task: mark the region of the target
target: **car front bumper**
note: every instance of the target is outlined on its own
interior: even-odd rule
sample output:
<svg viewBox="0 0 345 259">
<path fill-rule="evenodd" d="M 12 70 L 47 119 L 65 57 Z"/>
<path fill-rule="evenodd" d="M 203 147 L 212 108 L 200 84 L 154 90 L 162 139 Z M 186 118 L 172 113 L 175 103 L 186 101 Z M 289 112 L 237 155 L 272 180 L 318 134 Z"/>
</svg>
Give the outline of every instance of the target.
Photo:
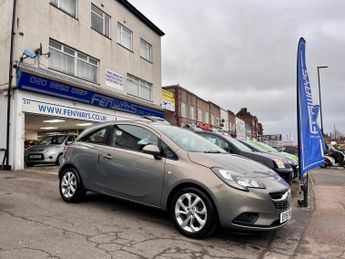
<svg viewBox="0 0 345 259">
<path fill-rule="evenodd" d="M 231 187 L 225 185 L 219 189 L 216 195 L 217 207 L 221 226 L 226 227 L 247 230 L 272 230 L 281 227 L 289 222 L 291 218 L 291 195 L 289 187 L 266 190 L 268 189 L 249 189 L 248 193 L 247 191 L 236 190 Z M 284 221 L 280 218 L 285 216 Z M 231 188 L 230 193 L 228 188 Z M 234 197 L 234 190 L 236 194 Z"/>
<path fill-rule="evenodd" d="M 56 163 L 57 160 L 60 153 L 62 152 L 59 150 L 55 150 L 57 151 L 41 152 L 25 152 L 24 158 L 25 163 L 38 164 L 52 163 Z"/>
</svg>

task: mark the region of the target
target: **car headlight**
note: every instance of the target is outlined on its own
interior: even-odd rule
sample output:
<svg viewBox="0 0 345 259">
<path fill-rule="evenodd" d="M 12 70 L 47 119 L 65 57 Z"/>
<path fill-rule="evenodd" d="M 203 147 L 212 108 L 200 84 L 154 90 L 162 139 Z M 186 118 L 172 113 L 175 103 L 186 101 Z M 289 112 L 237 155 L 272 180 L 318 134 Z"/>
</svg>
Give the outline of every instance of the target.
<svg viewBox="0 0 345 259">
<path fill-rule="evenodd" d="M 276 166 L 278 167 L 276 168 L 282 169 L 286 168 L 285 167 L 284 161 L 279 159 L 273 159 L 273 161 L 274 161 Z"/>
<path fill-rule="evenodd" d="M 298 162 L 293 159 L 289 158 L 287 158 L 288 163 L 293 166 L 297 166 L 298 164 Z"/>
<path fill-rule="evenodd" d="M 255 179 L 248 177 L 246 177 L 239 173 L 220 168 L 211 168 L 212 171 L 223 181 L 230 186 L 237 189 L 245 191 L 249 191 L 248 187 L 249 188 L 252 188 L 265 189 L 266 187 L 263 183 Z"/>
</svg>

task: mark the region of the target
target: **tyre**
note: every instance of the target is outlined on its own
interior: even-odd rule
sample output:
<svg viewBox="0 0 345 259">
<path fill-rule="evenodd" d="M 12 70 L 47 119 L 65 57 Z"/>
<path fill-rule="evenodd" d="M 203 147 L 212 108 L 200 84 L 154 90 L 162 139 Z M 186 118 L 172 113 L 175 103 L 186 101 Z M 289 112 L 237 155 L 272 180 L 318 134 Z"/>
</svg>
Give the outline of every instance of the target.
<svg viewBox="0 0 345 259">
<path fill-rule="evenodd" d="M 192 187 L 187 187 L 177 191 L 177 192 L 172 199 L 170 210 L 170 214 L 173 221 L 175 225 L 179 232 L 188 237 L 193 238 L 203 238 L 211 235 L 217 226 L 217 214 L 216 209 L 213 204 L 209 197 L 202 191 L 196 188 Z"/>
<path fill-rule="evenodd" d="M 56 160 L 56 165 L 61 165 L 62 163 L 63 158 L 63 154 L 59 154 Z"/>
<path fill-rule="evenodd" d="M 78 202 L 82 200 L 85 197 L 86 191 L 83 185 L 80 177 L 76 169 L 72 168 L 66 168 L 62 173 L 60 178 L 59 181 L 59 188 L 60 194 L 63 200 L 67 202 Z"/>
</svg>

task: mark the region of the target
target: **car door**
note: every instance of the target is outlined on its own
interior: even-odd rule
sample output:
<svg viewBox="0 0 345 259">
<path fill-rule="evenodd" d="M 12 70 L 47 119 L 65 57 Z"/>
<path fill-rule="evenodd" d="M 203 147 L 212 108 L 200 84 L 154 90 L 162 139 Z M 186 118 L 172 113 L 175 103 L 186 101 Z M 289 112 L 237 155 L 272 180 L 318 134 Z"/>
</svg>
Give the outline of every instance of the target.
<svg viewBox="0 0 345 259">
<path fill-rule="evenodd" d="M 74 152 L 73 159 L 74 157 L 73 163 L 77 168 L 82 178 L 84 184 L 87 189 L 98 192 L 104 192 L 104 188 L 103 179 L 99 171 L 100 169 L 99 164 L 100 156 L 104 153 L 104 149 L 109 142 L 109 137 L 111 129 L 111 126 L 107 126 L 95 130 L 86 135 L 77 142 L 74 149 L 71 149 L 71 152 Z"/>
<path fill-rule="evenodd" d="M 100 157 L 99 164 L 99 171 L 102 176 L 104 186 L 106 190 L 114 195 L 128 199 L 159 206 L 163 182 L 164 170 L 164 163 L 165 159 L 142 152 L 142 148 L 146 145 L 151 144 L 158 145 L 159 141 L 159 136 L 147 128 L 135 125 L 127 124 L 116 124 L 113 127 L 110 139 L 110 146 L 103 149 L 103 153 Z"/>
</svg>

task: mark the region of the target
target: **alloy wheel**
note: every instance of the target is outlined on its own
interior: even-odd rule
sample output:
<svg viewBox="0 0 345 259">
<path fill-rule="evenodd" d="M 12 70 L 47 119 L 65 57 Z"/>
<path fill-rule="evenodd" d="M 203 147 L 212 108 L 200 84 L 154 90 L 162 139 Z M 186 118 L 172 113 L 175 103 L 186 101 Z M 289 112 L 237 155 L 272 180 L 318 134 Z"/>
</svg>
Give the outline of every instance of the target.
<svg viewBox="0 0 345 259">
<path fill-rule="evenodd" d="M 180 196 L 177 200 L 175 204 L 175 217 L 177 222 L 181 228 L 187 232 L 191 233 L 195 233 L 200 231 L 205 225 L 207 221 L 207 209 L 205 204 L 203 200 L 197 194 L 193 193 L 185 193 Z"/>
<path fill-rule="evenodd" d="M 61 180 L 61 192 L 65 198 L 70 199 L 75 194 L 77 187 L 77 179 L 74 173 L 70 171 L 67 171 L 63 176 Z"/>
</svg>

